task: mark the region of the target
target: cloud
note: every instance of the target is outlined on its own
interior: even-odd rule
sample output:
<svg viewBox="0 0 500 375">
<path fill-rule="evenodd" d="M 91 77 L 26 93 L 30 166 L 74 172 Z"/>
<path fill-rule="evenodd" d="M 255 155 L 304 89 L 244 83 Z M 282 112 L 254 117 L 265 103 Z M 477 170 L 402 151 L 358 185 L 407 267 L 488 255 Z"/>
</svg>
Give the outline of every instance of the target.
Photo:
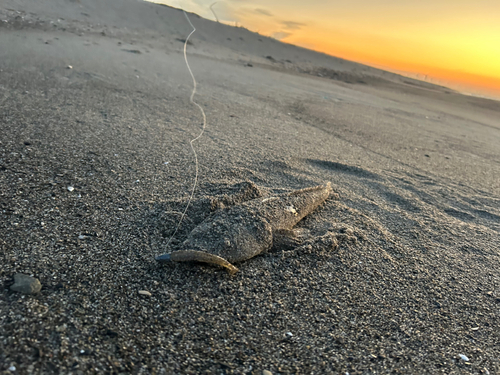
<svg viewBox="0 0 500 375">
<path fill-rule="evenodd" d="M 270 36 L 273 38 L 279 40 L 281 40 L 291 35 L 291 33 L 287 32 L 279 31 L 281 32 L 275 32 Z"/>
<path fill-rule="evenodd" d="M 284 27 L 285 28 L 289 30 L 298 30 L 302 28 L 304 26 L 306 26 L 306 24 L 298 22 L 292 21 L 282 21 L 281 23 Z"/>
<path fill-rule="evenodd" d="M 258 13 L 263 15 L 272 17 L 274 15 L 268 11 L 264 9 L 260 9 L 258 8 L 253 11 L 256 13 Z"/>
</svg>

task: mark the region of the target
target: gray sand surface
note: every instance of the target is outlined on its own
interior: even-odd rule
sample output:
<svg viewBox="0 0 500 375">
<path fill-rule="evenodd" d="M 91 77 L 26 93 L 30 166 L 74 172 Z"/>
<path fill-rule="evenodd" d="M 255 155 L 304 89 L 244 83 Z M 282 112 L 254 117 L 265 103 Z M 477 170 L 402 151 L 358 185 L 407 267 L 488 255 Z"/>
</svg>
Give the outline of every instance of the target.
<svg viewBox="0 0 500 375">
<path fill-rule="evenodd" d="M 188 142 L 200 132 L 201 115 L 189 101 L 192 85 L 181 51 L 190 28 L 180 10 L 133 0 L 2 0 L 0 10 L 0 371 L 21 373 L 263 373 L 311 373 L 500 374 L 500 102 L 464 96 L 453 91 L 278 42 L 240 28 L 226 26 L 190 15 L 198 30 L 188 48 L 189 61 L 199 84 L 196 100 L 206 110 L 208 122 L 205 134 L 195 145 L 199 156 L 200 180 L 192 206 L 171 245 L 165 248 L 189 196 L 196 168 Z M 191 230 L 211 213 L 215 201 L 229 201 L 237 183 L 253 181 L 266 194 L 284 192 L 330 182 L 336 195 L 297 225 L 316 238 L 327 232 L 338 233 L 339 247 L 335 250 L 314 246 L 262 255 L 238 264 L 239 272 L 230 277 L 224 269 L 198 264 L 157 264 L 153 256 L 178 249 Z M 17 272 L 38 277 L 43 287 L 37 295 L 22 295 L 9 289 Z"/>
</svg>

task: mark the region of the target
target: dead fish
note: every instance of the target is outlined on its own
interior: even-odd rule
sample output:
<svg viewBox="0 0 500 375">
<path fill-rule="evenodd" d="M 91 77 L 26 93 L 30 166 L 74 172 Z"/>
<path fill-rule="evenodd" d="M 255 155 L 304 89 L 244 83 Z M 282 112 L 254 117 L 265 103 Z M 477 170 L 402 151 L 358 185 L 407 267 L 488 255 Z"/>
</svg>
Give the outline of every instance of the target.
<svg viewBox="0 0 500 375">
<path fill-rule="evenodd" d="M 208 218 L 194 229 L 183 244 L 184 249 L 156 257 L 158 262 L 174 262 L 197 261 L 222 266 L 228 269 L 230 275 L 235 273 L 239 270 L 231 263 L 238 263 L 270 250 L 277 241 L 284 236 L 291 234 L 293 227 L 306 216 L 312 212 L 327 199 L 332 191 L 331 182 L 326 184 L 269 197 L 255 199 L 230 207 L 221 209 Z"/>
</svg>

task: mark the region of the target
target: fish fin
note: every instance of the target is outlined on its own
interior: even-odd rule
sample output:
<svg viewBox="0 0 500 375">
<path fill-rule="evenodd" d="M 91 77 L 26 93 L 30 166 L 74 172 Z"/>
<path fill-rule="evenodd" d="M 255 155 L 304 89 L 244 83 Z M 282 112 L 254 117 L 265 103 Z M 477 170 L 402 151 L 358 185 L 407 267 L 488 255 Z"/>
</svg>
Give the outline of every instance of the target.
<svg viewBox="0 0 500 375">
<path fill-rule="evenodd" d="M 226 268 L 231 275 L 235 274 L 239 269 L 233 265 L 225 259 L 216 255 L 196 250 L 180 250 L 168 254 L 164 254 L 155 258 L 160 262 L 166 262 L 170 261 L 177 262 L 183 262 L 194 261 L 217 265 L 221 266 Z"/>
</svg>

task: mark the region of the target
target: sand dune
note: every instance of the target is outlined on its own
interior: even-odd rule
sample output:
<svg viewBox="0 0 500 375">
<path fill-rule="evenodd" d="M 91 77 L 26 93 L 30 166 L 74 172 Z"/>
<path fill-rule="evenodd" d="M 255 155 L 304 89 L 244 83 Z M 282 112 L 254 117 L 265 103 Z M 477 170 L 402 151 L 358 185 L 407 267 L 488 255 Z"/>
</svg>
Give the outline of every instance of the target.
<svg viewBox="0 0 500 375">
<path fill-rule="evenodd" d="M 207 131 L 195 145 L 199 157 L 200 181 L 188 213 L 171 245 L 165 248 L 189 196 L 194 176 L 194 160 L 188 142 L 200 132 L 201 116 L 188 100 L 193 86 L 182 55 L 183 41 L 191 30 L 180 10 L 133 0 L 110 1 L 84 0 L 4 0 L 0 6 L 0 273 L 2 288 L 0 300 L 0 370 L 17 372 L 134 373 L 320 373 L 499 373 L 499 333 L 500 130 L 498 102 L 461 95 L 451 90 L 282 43 L 260 35 L 189 15 L 198 30 L 188 48 L 189 61 L 199 85 L 196 99 L 207 113 Z M 232 278 L 224 270 L 200 264 L 157 265 L 153 256 L 179 249 L 190 231 L 210 215 L 217 202 L 228 202 L 242 181 L 255 182 L 262 194 L 279 193 L 330 182 L 336 195 L 299 224 L 311 244 L 326 233 L 338 237 L 338 250 L 314 246 L 271 252 L 238 264 L 240 271 Z M 37 295 L 23 296 L 9 289 L 17 272 L 36 276 L 43 286 Z"/>
</svg>

